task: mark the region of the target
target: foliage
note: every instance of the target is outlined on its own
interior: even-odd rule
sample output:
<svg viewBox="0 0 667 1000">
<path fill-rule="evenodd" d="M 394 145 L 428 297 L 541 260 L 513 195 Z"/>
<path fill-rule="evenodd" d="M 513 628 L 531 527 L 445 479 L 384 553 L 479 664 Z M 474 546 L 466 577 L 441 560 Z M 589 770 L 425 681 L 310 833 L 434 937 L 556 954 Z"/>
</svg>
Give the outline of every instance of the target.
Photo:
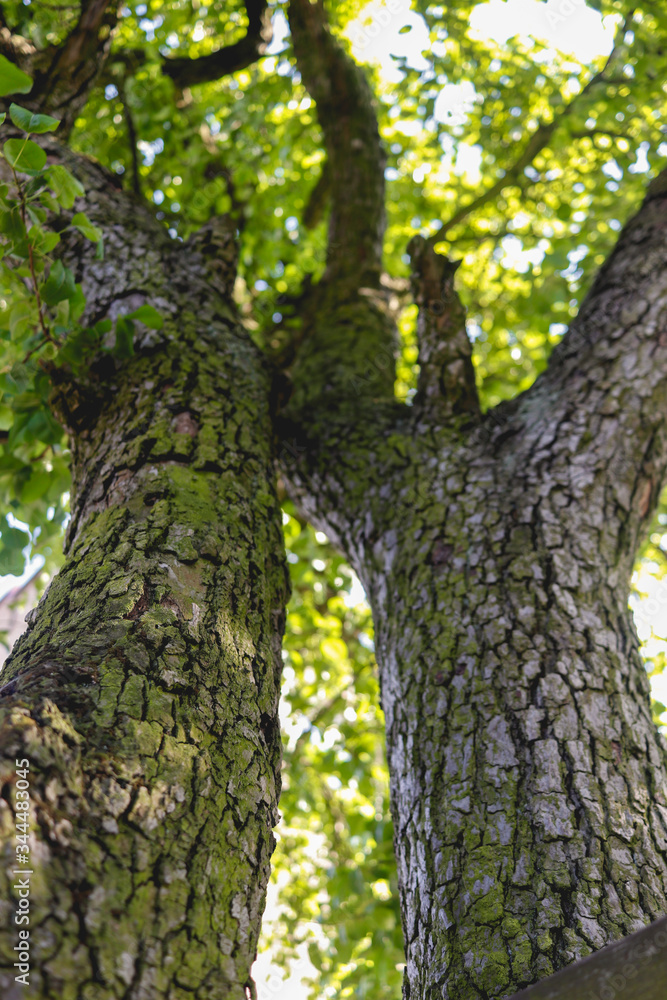
<svg viewBox="0 0 667 1000">
<path fill-rule="evenodd" d="M 86 300 L 73 272 L 55 254 L 63 233 L 71 229 L 97 245 L 96 257 L 103 256 L 102 231 L 91 223 L 83 211 L 70 212 L 85 190 L 77 178 L 62 164 L 47 165 L 47 151 L 29 137 L 57 131 L 60 121 L 48 115 L 36 114 L 12 102 L 9 109 L 10 121 L 19 135 L 5 139 L 1 155 L 8 166 L 13 184 L 0 184 L 0 336 L 3 342 L 3 364 L 0 370 L 0 434 L 4 443 L 0 462 L 0 491 L 5 509 L 0 541 L 0 573 L 20 574 L 23 570 L 25 549 L 29 546 L 31 555 L 53 555 L 66 514 L 69 474 L 65 434 L 50 410 L 51 374 L 55 368 L 65 366 L 75 372 L 83 371 L 95 353 L 107 351 L 122 360 L 133 353 L 134 319 L 158 330 L 163 319 L 150 304 L 116 319 L 114 340 L 108 347 L 104 340 L 113 325 L 106 319 L 90 327 L 81 323 Z M 24 86 L 14 66 L 0 64 L 0 93 L 5 94 Z M 17 512 L 22 523 L 33 527 L 28 533 L 17 525 Z M 5 113 L 0 116 L 0 125 L 5 124 Z"/>
<path fill-rule="evenodd" d="M 664 674 L 667 663 L 667 492 L 665 489 L 660 506 L 639 556 L 633 577 L 630 603 L 635 613 L 635 619 L 642 644 L 642 652 L 651 678 Z M 662 732 L 667 734 L 667 706 L 661 701 L 654 698 L 652 704 L 654 720 L 662 728 Z"/>
<path fill-rule="evenodd" d="M 24 551 L 30 542 L 36 555 L 59 540 L 69 480 L 64 433 L 49 409 L 50 382 L 48 366 L 67 364 L 82 356 L 86 339 L 96 345 L 98 331 L 87 331 L 77 322 L 86 303 L 71 271 L 52 255 L 61 237 L 47 220 L 72 207 L 76 196 L 84 192 L 77 180 L 62 166 L 47 166 L 46 151 L 29 137 L 56 131 L 58 119 L 35 113 L 11 103 L 8 116 L 18 135 L 6 139 L 1 150 L 13 183 L 0 185 L 0 336 L 3 342 L 3 364 L 0 373 L 0 422 L 3 444 L 0 460 L 0 486 L 4 509 L 0 545 L 0 571 L 20 575 L 24 565 Z M 90 224 L 84 213 L 76 213 L 68 224 L 97 242 L 102 234 Z M 16 91 L 16 69 L 0 66 L 0 93 Z M 29 539 L 17 525 L 15 511 L 34 528 Z"/>
<path fill-rule="evenodd" d="M 379 706 L 370 614 L 365 603 L 355 603 L 351 572 L 324 536 L 299 520 L 289 505 L 283 517 L 293 591 L 284 656 L 283 708 L 285 712 L 283 790 L 280 803 L 283 817 L 272 877 L 283 885 L 284 912 L 272 932 L 285 942 L 277 957 L 285 960 L 301 940 L 310 940 L 309 955 L 318 972 L 314 996 L 393 998 L 400 994 L 403 955 L 388 799 L 388 778 L 383 747 L 383 718 Z"/>
<path fill-rule="evenodd" d="M 649 177 L 666 161 L 667 8 L 652 2 L 589 0 L 617 27 L 614 54 L 586 63 L 525 36 L 498 43 L 473 29 L 474 0 L 416 1 L 391 5 L 390 30 L 423 38 L 421 55 L 395 57 L 392 72 L 368 62 L 388 159 L 386 270 L 392 276 L 403 343 L 397 391 L 408 399 L 416 380 L 415 311 L 403 293 L 408 273 L 405 246 L 415 230 L 442 235 L 441 249 L 464 260 L 456 279 L 468 311 L 479 384 L 485 408 L 513 395 L 534 381 L 625 222 L 638 205 Z M 321 178 L 325 158 L 315 111 L 294 66 L 281 2 L 273 3 L 276 38 L 267 55 L 249 68 L 210 84 L 179 90 L 162 69 L 167 58 L 201 55 L 238 40 L 245 31 L 244 4 L 238 0 L 127 0 L 114 38 L 111 57 L 69 140 L 73 149 L 95 156 L 147 202 L 175 239 L 186 237 L 215 213 L 232 213 L 241 236 L 238 308 L 258 344 L 277 347 L 289 335 L 291 305 L 310 275 L 319 276 L 325 265 L 327 201 Z M 402 957 L 382 735 L 368 610 L 355 599 L 350 574 L 330 545 L 287 510 L 285 530 L 294 587 L 286 640 L 284 817 L 275 864 L 285 909 L 281 921 L 284 959 L 315 922 L 312 959 L 320 974 L 313 995 L 398 996 Z M 5 155 L 16 171 L 0 202 L 2 331 L 0 498 L 9 521 L 2 528 L 2 569 L 20 570 L 28 536 L 16 524 L 30 525 L 32 549 L 57 562 L 56 540 L 66 513 L 67 443 L 49 411 L 48 364 L 81 363 L 109 332 L 77 326 L 84 303 L 75 279 L 53 256 L 64 223 L 89 238 L 97 235 L 74 210 L 78 181 L 43 163 L 24 133 L 38 131 L 20 112 Z M 73 8 L 13 0 L 2 5 L 7 22 L 39 47 L 60 41 L 73 24 Z M 365 24 L 362 0 L 328 3 L 336 32 L 367 63 L 374 13 Z M 664 576 L 664 503 L 641 559 L 650 576 Z M 111 346 L 121 357 L 132 352 L 132 316 L 123 317 Z M 664 650 L 648 636 L 646 649 L 656 671 L 664 665 Z"/>
</svg>

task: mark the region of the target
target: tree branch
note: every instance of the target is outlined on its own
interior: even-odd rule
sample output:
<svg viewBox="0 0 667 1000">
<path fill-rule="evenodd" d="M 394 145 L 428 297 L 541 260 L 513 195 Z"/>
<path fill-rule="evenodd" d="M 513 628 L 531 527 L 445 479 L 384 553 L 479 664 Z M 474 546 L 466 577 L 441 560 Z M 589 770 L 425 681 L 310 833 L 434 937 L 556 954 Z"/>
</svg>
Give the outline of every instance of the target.
<svg viewBox="0 0 667 1000">
<path fill-rule="evenodd" d="M 318 448 L 325 448 L 328 440 L 337 450 L 342 436 L 355 427 L 367 434 L 379 416 L 378 403 L 392 403 L 395 372 L 395 323 L 387 307 L 388 294 L 381 284 L 384 226 L 384 154 L 380 141 L 373 96 L 362 70 L 330 32 L 322 1 L 291 0 L 288 13 L 296 62 L 303 81 L 316 106 L 327 155 L 331 207 L 325 272 L 319 284 L 309 287 L 300 304 L 298 316 L 301 324 L 290 353 L 295 355 L 291 373 L 293 392 L 282 418 L 281 430 L 291 455 L 301 454 L 297 446 L 304 435 Z"/>
<path fill-rule="evenodd" d="M 480 208 L 491 201 L 495 200 L 506 187 L 518 184 L 525 169 L 548 144 L 557 127 L 561 124 L 565 113 L 549 123 L 540 123 L 537 129 L 532 134 L 522 152 L 517 159 L 493 185 L 476 196 L 468 203 L 458 208 L 439 228 L 433 235 L 429 237 L 429 242 L 432 246 L 446 239 L 449 232 Z"/>
<path fill-rule="evenodd" d="M 307 0 L 290 0 L 289 19 L 297 65 L 310 95 L 315 101 L 328 155 L 332 208 L 329 230 L 329 258 L 325 280 L 346 280 L 355 288 L 366 286 L 378 287 L 381 273 L 382 247 L 385 225 L 384 198 L 384 178 L 385 156 L 379 136 L 374 98 L 363 71 L 345 52 L 329 31 L 322 2 L 311 3 Z"/>
<path fill-rule="evenodd" d="M 569 1000 L 574 997 L 593 997 L 613 995 L 614 1000 L 661 1000 L 667 993 L 667 964 L 665 957 L 667 938 L 667 917 L 658 920 L 639 931 L 610 945 L 513 996 L 508 1000 Z"/>
<path fill-rule="evenodd" d="M 471 344 L 466 333 L 464 308 L 454 288 L 454 275 L 460 263 L 438 254 L 423 237 L 413 237 L 408 247 L 412 262 L 412 282 L 414 302 L 420 307 L 417 328 L 420 371 L 415 404 L 425 408 L 430 418 L 444 422 L 461 416 L 477 420 L 481 414 L 476 388 Z"/>
<path fill-rule="evenodd" d="M 551 467 L 551 475 L 567 482 L 567 504 L 573 518 L 584 515 L 599 531 L 593 549 L 629 579 L 640 537 L 654 510 L 667 475 L 667 329 L 665 306 L 667 299 L 667 169 L 652 182 L 640 211 L 624 226 L 614 251 L 601 269 L 568 332 L 552 353 L 547 369 L 529 389 L 511 403 L 490 412 L 486 425 L 494 451 L 510 449 L 517 471 L 528 464 L 538 470 L 556 436 L 563 443 L 558 453 L 562 468 Z M 494 417 L 499 421 L 496 428 L 491 427 Z"/>
<path fill-rule="evenodd" d="M 32 110 L 47 110 L 51 113 L 62 117 L 61 135 L 67 132 L 101 72 L 109 50 L 112 32 L 117 20 L 117 9 L 119 0 L 81 0 L 80 15 L 76 24 L 62 44 L 34 52 L 30 58 L 23 60 L 21 68 L 34 77 L 32 91 L 20 102 Z"/>
<path fill-rule="evenodd" d="M 264 55 L 272 39 L 271 11 L 266 0 L 246 0 L 245 5 L 248 18 L 248 26 L 246 34 L 241 40 L 207 55 L 194 58 L 185 57 L 165 59 L 163 65 L 163 72 L 172 78 L 177 86 L 181 88 L 217 80 L 226 75 L 243 69 L 251 65 Z"/>
</svg>

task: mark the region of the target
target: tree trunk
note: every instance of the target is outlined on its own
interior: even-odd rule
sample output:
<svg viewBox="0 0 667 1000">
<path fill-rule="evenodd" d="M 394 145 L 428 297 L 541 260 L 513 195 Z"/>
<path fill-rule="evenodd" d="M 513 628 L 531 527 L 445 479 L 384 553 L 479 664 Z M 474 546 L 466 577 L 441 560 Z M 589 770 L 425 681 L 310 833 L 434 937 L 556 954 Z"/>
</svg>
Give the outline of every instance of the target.
<svg viewBox="0 0 667 1000">
<path fill-rule="evenodd" d="M 372 603 L 380 668 L 407 959 L 404 996 L 410 1000 L 469 1000 L 505 996 L 662 916 L 667 910 L 667 752 L 651 720 L 648 683 L 627 601 L 633 561 L 666 472 L 667 348 L 663 307 L 667 260 L 664 238 L 667 198 L 659 183 L 628 227 L 546 372 L 527 393 L 481 418 L 469 405 L 456 412 L 455 400 L 469 398 L 468 384 L 434 412 L 429 377 L 447 386 L 447 372 L 423 370 L 415 404 L 401 413 L 349 393 L 346 410 L 359 412 L 354 433 L 343 439 L 337 427 L 317 455 L 287 453 L 294 494 L 322 527 L 330 531 L 356 567 Z M 446 274 L 441 298 L 423 316 L 421 338 L 448 335 L 450 285 Z"/>
<path fill-rule="evenodd" d="M 283 421 L 287 447 L 281 458 L 293 497 L 317 525 L 330 533 L 360 575 L 372 606 L 386 726 L 395 840 L 406 950 L 404 1000 L 479 1000 L 507 996 L 667 913 L 667 750 L 651 719 L 648 682 L 627 601 L 633 562 L 667 474 L 667 338 L 664 305 L 667 286 L 667 172 L 652 184 L 640 213 L 629 223 L 548 368 L 529 391 L 481 417 L 463 314 L 453 283 L 454 265 L 434 252 L 434 239 L 411 243 L 421 368 L 413 405 L 400 407 L 391 397 L 390 338 L 377 322 L 372 289 L 358 287 L 357 312 L 350 309 L 354 274 L 328 270 L 304 317 L 304 334 L 291 373 L 296 386 Z M 346 60 L 323 26 L 317 5 L 291 0 L 291 26 L 300 72 L 317 104 L 332 170 L 332 217 L 374 233 L 380 217 L 368 198 L 347 209 L 350 149 L 379 140 L 353 102 L 369 107 L 365 94 L 327 88 L 317 68 L 324 60 Z M 358 379 L 364 351 L 367 377 Z"/>
<path fill-rule="evenodd" d="M 604 506 L 576 507 L 593 485 L 588 463 L 577 463 L 567 438 L 568 455 L 558 471 L 558 444 L 541 453 L 547 468 L 541 474 L 519 454 L 487 446 L 423 448 L 418 501 L 375 541 L 365 577 L 373 608 L 381 675 L 407 957 L 405 996 L 413 999 L 502 997 L 664 914 L 667 901 L 667 771 L 664 745 L 651 720 L 648 685 L 627 603 L 629 567 L 616 551 L 613 536 L 604 546 Z"/>
<path fill-rule="evenodd" d="M 662 917 L 643 929 L 610 945 L 513 996 L 510 1000 L 570 1000 L 575 996 L 585 997 L 589 1000 L 662 1000 L 667 994 L 667 964 L 664 959 L 667 943 L 667 917 Z"/>
<path fill-rule="evenodd" d="M 667 753 L 651 719 L 648 683 L 627 601 L 636 530 L 650 513 L 642 483 L 620 513 L 617 504 L 626 486 L 619 480 L 615 492 L 595 484 L 607 471 L 606 437 L 599 435 L 596 454 L 578 453 L 574 427 L 557 441 L 528 423 L 520 441 L 501 443 L 508 423 L 489 421 L 471 433 L 431 432 L 417 421 L 378 443 L 364 491 L 367 514 L 344 526 L 333 484 L 321 472 L 319 499 L 294 491 L 353 560 L 371 601 L 386 723 L 396 850 L 407 959 L 404 997 L 413 1000 L 469 1000 L 505 996 L 647 924 L 667 911 Z M 348 471 L 357 468 L 346 454 Z"/>
<path fill-rule="evenodd" d="M 138 324 L 134 357 L 122 364 L 99 360 L 86 379 L 59 385 L 56 404 L 71 433 L 74 484 L 66 563 L 36 610 L 3 673 L 1 729 L 2 761 L 2 995 L 67 1000 L 158 997 L 245 1000 L 263 910 L 280 783 L 280 740 L 277 714 L 281 641 L 286 590 L 279 511 L 274 486 L 267 370 L 234 316 L 229 293 L 231 233 L 205 230 L 198 241 L 177 244 L 128 196 L 114 190 L 107 175 L 86 166 L 87 213 L 105 232 L 106 260 L 99 262 L 73 242 L 67 252 L 82 277 L 91 318 L 115 317 L 149 301 L 166 319 L 159 334 Z M 16 759 L 29 767 L 29 852 L 16 847 Z M 29 930 L 30 986 L 16 982 L 19 928 Z M 29 882 L 29 922 L 18 922 L 21 871 Z"/>
</svg>

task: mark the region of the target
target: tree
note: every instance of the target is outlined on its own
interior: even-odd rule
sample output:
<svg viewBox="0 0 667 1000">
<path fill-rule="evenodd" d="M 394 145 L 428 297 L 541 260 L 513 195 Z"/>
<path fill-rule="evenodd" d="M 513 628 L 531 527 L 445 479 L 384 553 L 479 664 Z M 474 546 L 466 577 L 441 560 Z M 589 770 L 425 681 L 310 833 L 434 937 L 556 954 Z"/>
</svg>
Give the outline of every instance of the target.
<svg viewBox="0 0 667 1000">
<path fill-rule="evenodd" d="M 667 466 L 667 338 L 664 321 L 666 177 L 657 115 L 663 108 L 665 13 L 615 0 L 600 8 L 619 17 L 612 54 L 591 68 L 529 52 L 520 38 L 500 50 L 469 31 L 473 3 L 413 4 L 431 33 L 433 55 L 426 71 L 404 63 L 393 91 L 352 59 L 340 32 L 358 8 L 297 0 L 287 6 L 294 63 L 266 59 L 273 10 L 266 3 L 129 6 L 91 0 L 73 8 L 5 4 L 0 38 L 10 118 L 5 209 L 8 357 L 2 391 L 14 417 L 4 445 L 11 507 L 52 546 L 62 484 L 62 426 L 71 450 L 72 489 L 65 559 L 2 675 L 4 987 L 15 997 L 15 914 L 25 910 L 20 857 L 29 857 L 30 993 L 36 997 L 241 999 L 253 994 L 250 970 L 260 926 L 280 785 L 279 688 L 286 582 L 276 477 L 303 517 L 329 537 L 361 579 L 372 609 L 384 713 L 406 963 L 403 994 L 411 1000 L 506 996 L 661 917 L 667 909 L 667 757 L 651 715 L 647 677 L 627 604 L 632 567 L 658 505 Z M 463 141 L 482 141 L 479 189 L 459 174 L 423 183 Z M 474 82 L 466 129 L 433 116 L 440 85 Z M 474 360 L 453 263 L 442 251 L 476 254 L 464 287 L 478 334 Z M 518 233 L 534 261 L 529 278 L 509 273 L 502 256 Z M 1 536 L 6 553 L 19 552 L 26 539 L 11 518 Z M 412 143 L 399 128 L 405 114 L 428 125 Z M 288 211 L 286 233 L 274 241 L 270 225 Z M 528 359 L 518 379 L 511 366 L 524 350 Z M 640 150 L 654 177 L 646 188 Z"/>
</svg>

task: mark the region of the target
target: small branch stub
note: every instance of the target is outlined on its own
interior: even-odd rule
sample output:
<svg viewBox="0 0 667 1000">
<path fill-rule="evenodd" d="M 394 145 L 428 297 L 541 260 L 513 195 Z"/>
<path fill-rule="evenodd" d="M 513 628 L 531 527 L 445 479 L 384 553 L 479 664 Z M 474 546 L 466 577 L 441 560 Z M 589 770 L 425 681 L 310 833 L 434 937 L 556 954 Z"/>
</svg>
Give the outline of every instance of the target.
<svg viewBox="0 0 667 1000">
<path fill-rule="evenodd" d="M 412 269 L 412 293 L 419 310 L 418 329 L 420 371 L 416 403 L 440 420 L 462 416 L 479 417 L 480 409 L 476 387 L 471 344 L 466 332 L 464 307 L 454 287 L 454 274 L 461 264 L 437 253 L 424 237 L 415 236 L 408 245 Z"/>
</svg>

